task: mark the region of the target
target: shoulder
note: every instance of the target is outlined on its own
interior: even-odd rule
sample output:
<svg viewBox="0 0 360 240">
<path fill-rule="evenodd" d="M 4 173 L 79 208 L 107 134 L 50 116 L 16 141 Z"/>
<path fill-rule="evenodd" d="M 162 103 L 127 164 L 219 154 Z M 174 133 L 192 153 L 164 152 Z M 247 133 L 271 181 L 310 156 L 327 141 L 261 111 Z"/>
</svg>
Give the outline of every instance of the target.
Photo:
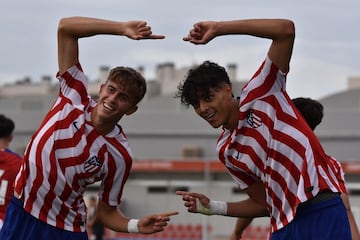
<svg viewBox="0 0 360 240">
<path fill-rule="evenodd" d="M 68 78 L 70 76 L 75 76 L 79 74 L 84 74 L 84 72 L 80 63 L 79 61 L 78 63 L 74 65 L 69 68 L 64 72 L 60 72 L 58 71 L 56 75 L 57 78 L 60 79 Z"/>
<path fill-rule="evenodd" d="M 20 155 L 9 149 L 5 149 L 5 150 L 4 152 L 10 156 L 8 157 L 11 157 L 15 159 L 21 160 L 22 158 Z"/>
</svg>

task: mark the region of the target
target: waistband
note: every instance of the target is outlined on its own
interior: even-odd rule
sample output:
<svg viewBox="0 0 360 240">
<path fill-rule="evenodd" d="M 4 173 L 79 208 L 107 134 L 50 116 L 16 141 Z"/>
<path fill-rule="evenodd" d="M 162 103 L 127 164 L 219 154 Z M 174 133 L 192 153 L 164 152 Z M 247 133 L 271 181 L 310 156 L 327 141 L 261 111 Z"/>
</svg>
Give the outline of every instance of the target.
<svg viewBox="0 0 360 240">
<path fill-rule="evenodd" d="M 299 207 L 305 207 L 314 205 L 318 203 L 319 203 L 336 198 L 340 196 L 340 194 L 339 192 L 335 192 L 325 191 L 326 192 L 321 192 L 319 193 L 314 197 L 300 204 L 299 203 Z"/>
</svg>

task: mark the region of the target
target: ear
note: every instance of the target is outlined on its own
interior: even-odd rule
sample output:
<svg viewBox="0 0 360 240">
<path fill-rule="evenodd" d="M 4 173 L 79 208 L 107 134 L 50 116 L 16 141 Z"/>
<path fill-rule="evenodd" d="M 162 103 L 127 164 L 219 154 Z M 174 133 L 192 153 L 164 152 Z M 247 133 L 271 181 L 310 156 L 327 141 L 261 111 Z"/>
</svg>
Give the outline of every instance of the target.
<svg viewBox="0 0 360 240">
<path fill-rule="evenodd" d="M 136 112 L 138 108 L 138 107 L 139 106 L 135 105 L 129 109 L 125 114 L 129 116 L 130 115 Z"/>
<path fill-rule="evenodd" d="M 100 93 L 102 90 L 105 84 L 101 84 L 99 90 L 98 94 L 100 94 Z"/>
</svg>

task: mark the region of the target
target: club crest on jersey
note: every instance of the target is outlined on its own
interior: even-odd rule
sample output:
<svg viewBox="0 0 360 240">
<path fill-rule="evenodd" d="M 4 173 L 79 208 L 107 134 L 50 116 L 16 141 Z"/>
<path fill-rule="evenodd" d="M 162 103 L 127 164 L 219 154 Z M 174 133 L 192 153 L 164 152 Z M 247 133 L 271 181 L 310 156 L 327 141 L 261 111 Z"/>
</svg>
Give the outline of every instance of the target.
<svg viewBox="0 0 360 240">
<path fill-rule="evenodd" d="M 247 117 L 247 123 L 253 128 L 257 128 L 261 126 L 262 125 L 262 121 L 260 116 L 256 115 L 253 110 L 250 110 Z"/>
<path fill-rule="evenodd" d="M 85 171 L 88 172 L 93 172 L 98 169 L 101 168 L 102 165 L 100 160 L 95 156 L 93 156 L 85 162 L 84 167 Z"/>
</svg>

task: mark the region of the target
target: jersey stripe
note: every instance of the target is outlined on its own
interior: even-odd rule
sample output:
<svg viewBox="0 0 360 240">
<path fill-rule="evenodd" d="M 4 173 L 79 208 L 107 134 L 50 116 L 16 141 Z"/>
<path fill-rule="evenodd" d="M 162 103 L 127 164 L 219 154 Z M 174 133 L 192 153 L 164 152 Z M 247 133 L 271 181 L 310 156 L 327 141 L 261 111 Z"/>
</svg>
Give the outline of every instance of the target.
<svg viewBox="0 0 360 240">
<path fill-rule="evenodd" d="M 15 188 L 17 193 L 21 194 L 24 201 L 24 209 L 32 215 L 49 224 L 65 230 L 79 232 L 85 231 L 86 209 L 83 194 L 89 184 L 100 181 L 99 197 L 108 205 L 115 206 L 120 204 L 123 188 L 130 171 L 132 160 L 132 155 L 125 135 L 120 127 L 116 126 L 111 133 L 105 136 L 99 134 L 91 123 L 90 115 L 96 105 L 95 101 L 86 92 L 87 85 L 85 75 L 82 71 L 81 65 L 78 64 L 68 69 L 63 75 L 57 75 L 60 85 L 59 96 L 33 136 L 27 147 L 24 157 L 24 162 L 16 179 Z"/>
<path fill-rule="evenodd" d="M 329 165 L 330 159 L 325 153 L 318 139 L 297 110 L 291 101 L 285 90 L 286 76 L 267 57 L 253 77 L 243 88 L 240 97 L 238 126 L 236 130 L 228 130 L 224 128 L 218 139 L 217 148 L 219 158 L 224 164 L 240 188 L 244 189 L 255 182 L 261 180 L 266 188 L 266 201 L 270 212 L 272 229 L 275 231 L 285 226 L 294 218 L 298 204 L 311 198 L 323 189 L 341 193 L 346 187 L 341 182 L 341 169 L 337 168 L 335 163 Z"/>
</svg>

